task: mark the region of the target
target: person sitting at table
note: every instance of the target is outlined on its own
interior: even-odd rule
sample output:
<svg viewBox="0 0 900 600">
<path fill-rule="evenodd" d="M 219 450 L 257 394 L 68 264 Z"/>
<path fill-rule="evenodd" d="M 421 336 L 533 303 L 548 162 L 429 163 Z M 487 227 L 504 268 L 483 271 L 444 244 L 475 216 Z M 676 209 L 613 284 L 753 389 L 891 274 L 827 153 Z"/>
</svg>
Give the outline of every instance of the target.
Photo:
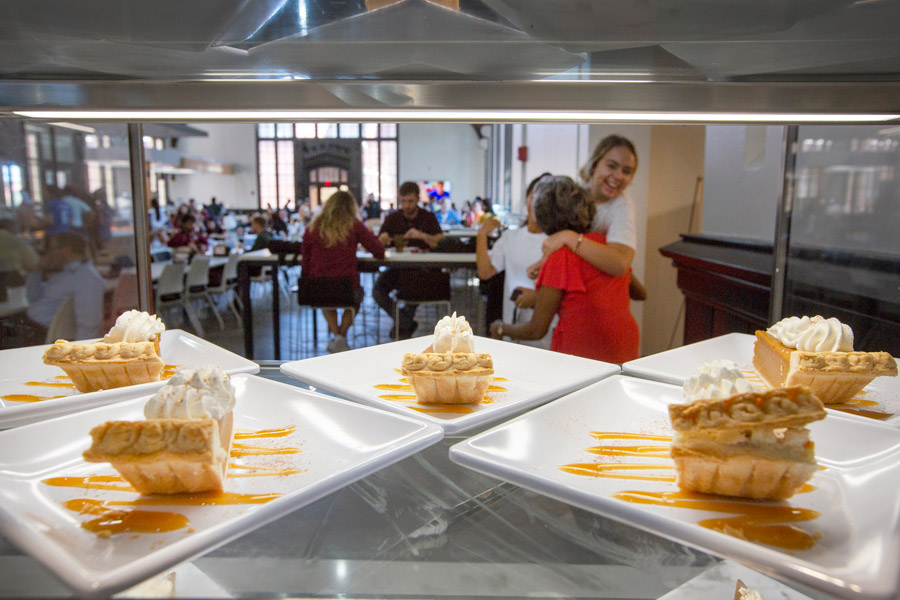
<svg viewBox="0 0 900 600">
<path fill-rule="evenodd" d="M 254 215 L 251 219 L 250 223 L 251 227 L 251 233 L 255 235 L 256 237 L 249 251 L 254 251 L 267 248 L 269 244 L 274 238 L 274 234 L 268 230 L 266 219 L 263 215 Z"/>
<path fill-rule="evenodd" d="M 481 221 L 485 214 L 483 203 L 483 200 L 479 197 L 477 197 L 471 204 L 470 211 L 465 216 L 465 225 L 468 227 L 476 227 L 480 225 Z"/>
<path fill-rule="evenodd" d="M 385 247 L 400 239 L 412 248 L 427 251 L 437 246 L 444 233 L 434 214 L 419 207 L 420 190 L 417 183 L 408 181 L 401 184 L 398 193 L 400 209 L 389 214 L 385 219 L 380 229 L 378 238 Z M 380 308 L 393 318 L 396 301 L 390 294 L 395 290 L 399 290 L 401 283 L 401 271 L 396 268 L 388 268 L 380 274 L 373 288 L 373 296 Z M 399 335 L 401 340 L 412 336 L 417 326 L 415 322 L 416 305 L 406 304 L 400 312 Z M 441 274 L 440 269 L 416 269 L 416 275 L 405 280 L 415 281 L 418 288 L 436 285 Z M 392 335 L 396 327 L 391 327 Z"/>
<path fill-rule="evenodd" d="M 510 323 L 524 323 L 530 321 L 537 294 L 533 280 L 528 277 L 527 268 L 543 256 L 542 245 L 547 236 L 541 230 L 536 221 L 533 208 L 533 190 L 540 179 L 551 174 L 546 172 L 532 180 L 526 190 L 527 219 L 524 227 L 506 230 L 494 244 L 492 248 L 488 250 L 488 236 L 502 224 L 495 215 L 484 219 L 476 238 L 476 259 L 479 279 L 485 281 L 501 272 L 504 273 L 502 297 L 502 316 L 504 321 Z M 535 341 L 526 341 L 525 344 L 546 349 L 550 349 L 552 326 L 542 338 Z"/>
<path fill-rule="evenodd" d="M 580 245 L 589 239 L 598 244 L 605 244 L 605 234 L 590 231 L 596 209 L 595 203 L 589 200 L 586 191 L 568 176 L 542 177 L 534 189 L 534 212 L 536 221 L 541 230 L 549 236 L 559 231 L 571 230 L 577 235 L 573 246 L 564 246 L 548 256 L 536 281 L 537 295 L 531 321 L 519 325 L 498 321 L 491 324 L 490 336 L 499 339 L 505 336 L 515 339 L 539 339 L 545 335 L 555 314 L 559 313 L 559 321 L 552 338 L 551 350 L 612 363 L 621 363 L 638 358 L 639 349 L 639 328 L 630 310 L 629 287 L 629 271 L 613 277 L 601 271 L 576 254 Z"/>
<path fill-rule="evenodd" d="M 436 213 L 437 221 L 443 226 L 452 226 L 460 224 L 460 218 L 458 213 L 455 208 L 453 208 L 449 197 L 445 197 L 441 202 L 441 206 L 440 211 Z"/>
<path fill-rule="evenodd" d="M 105 285 L 103 279 L 88 257 L 88 243 L 83 236 L 75 232 L 64 232 L 48 239 L 46 252 L 39 262 L 39 270 L 30 272 L 26 279 L 26 295 L 29 302 L 25 326 L 29 345 L 43 344 L 49 327 L 56 313 L 66 300 L 73 297 L 76 332 L 76 340 L 98 337 L 101 333 Z"/>
<path fill-rule="evenodd" d="M 301 246 L 301 269 L 302 275 L 299 286 L 316 285 L 310 280 L 316 280 L 332 290 L 337 289 L 335 278 L 341 278 L 349 281 L 352 290 L 354 311 L 344 309 L 339 323 L 336 309 L 322 309 L 332 337 L 327 346 L 328 352 L 332 353 L 349 350 L 346 335 L 363 298 L 363 291 L 359 281 L 356 252 L 359 243 L 377 259 L 383 258 L 385 253 L 384 247 L 377 237 L 357 218 L 357 201 L 351 192 L 339 191 L 329 197 L 320 213 L 311 223 L 304 233 Z"/>
<path fill-rule="evenodd" d="M 192 253 L 205 253 L 208 247 L 208 239 L 196 230 L 196 219 L 194 215 L 190 213 L 185 213 L 181 219 L 178 231 L 169 237 L 167 245 L 172 248 L 187 248 Z"/>
</svg>

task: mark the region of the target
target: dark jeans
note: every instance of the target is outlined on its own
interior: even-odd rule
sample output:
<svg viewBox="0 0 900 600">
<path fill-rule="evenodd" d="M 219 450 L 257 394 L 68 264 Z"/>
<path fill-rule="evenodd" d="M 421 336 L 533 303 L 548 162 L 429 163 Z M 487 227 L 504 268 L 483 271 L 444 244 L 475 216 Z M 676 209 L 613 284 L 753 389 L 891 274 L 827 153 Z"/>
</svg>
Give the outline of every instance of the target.
<svg viewBox="0 0 900 600">
<path fill-rule="evenodd" d="M 380 274 L 375 283 L 373 290 L 373 297 L 380 308 L 393 318 L 397 301 L 390 295 L 392 291 L 397 290 L 399 298 L 422 300 L 450 299 L 449 276 L 439 269 L 403 269 L 389 268 Z M 416 330 L 415 315 L 417 305 L 404 303 L 399 312 L 399 329 L 402 337 L 409 337 Z"/>
</svg>

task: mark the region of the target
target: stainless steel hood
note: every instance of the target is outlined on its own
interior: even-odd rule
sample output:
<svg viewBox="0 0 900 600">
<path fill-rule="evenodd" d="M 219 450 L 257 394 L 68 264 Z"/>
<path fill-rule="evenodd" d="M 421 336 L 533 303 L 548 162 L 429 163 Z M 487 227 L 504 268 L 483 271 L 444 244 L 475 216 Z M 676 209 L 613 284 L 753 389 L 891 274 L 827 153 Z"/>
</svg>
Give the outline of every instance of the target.
<svg viewBox="0 0 900 600">
<path fill-rule="evenodd" d="M 897 113 L 900 109 L 900 0 L 409 0 L 188 0 L 5 0 L 0 3 L 0 113 L 39 108 L 158 110 L 516 109 L 546 111 L 644 111 L 840 113 Z"/>
</svg>

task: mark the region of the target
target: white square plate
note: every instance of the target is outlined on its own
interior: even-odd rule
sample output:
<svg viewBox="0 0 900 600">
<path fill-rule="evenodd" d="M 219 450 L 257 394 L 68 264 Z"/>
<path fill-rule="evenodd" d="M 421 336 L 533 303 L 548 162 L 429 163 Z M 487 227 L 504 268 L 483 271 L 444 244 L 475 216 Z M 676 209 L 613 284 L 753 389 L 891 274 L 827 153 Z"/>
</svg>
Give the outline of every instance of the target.
<svg viewBox="0 0 900 600">
<path fill-rule="evenodd" d="M 789 551 L 733 537 L 698 525 L 704 519 L 734 517 L 727 513 L 670 506 L 632 503 L 612 496 L 625 491 L 678 492 L 666 441 L 602 438 L 599 433 L 671 436 L 667 405 L 683 401 L 680 387 L 624 376 L 615 376 L 590 386 L 451 447 L 450 458 L 461 465 L 722 557 L 735 559 L 768 574 L 792 579 L 804 585 L 846 598 L 883 600 L 896 597 L 900 572 L 900 500 L 896 494 L 900 480 L 900 430 L 882 424 L 833 414 L 809 426 L 819 463 L 826 468 L 816 473 L 810 483 L 816 488 L 781 503 L 747 502 L 752 507 L 771 504 L 810 509 L 821 514 L 817 518 L 793 524 L 816 540 L 810 549 Z M 586 450 L 600 446 L 635 446 L 660 446 L 660 456 L 605 456 Z M 614 467 L 603 477 L 576 475 L 561 469 L 564 465 L 623 463 L 637 468 Z M 670 478 L 666 481 L 625 479 L 621 476 Z"/>
<path fill-rule="evenodd" d="M 482 337 L 475 337 L 475 351 L 490 353 L 493 359 L 495 380 L 492 384 L 497 391 L 488 390 L 489 403 L 430 408 L 417 404 L 414 399 L 393 400 L 382 397 L 393 395 L 415 397 L 399 371 L 403 355 L 408 352 L 422 352 L 432 341 L 432 335 L 282 364 L 281 370 L 291 377 L 320 389 L 372 406 L 415 417 L 440 426 L 449 435 L 487 424 L 561 396 L 621 371 L 617 365 Z M 376 385 L 400 386 L 397 390 L 376 389 Z"/>
<path fill-rule="evenodd" d="M 87 393 L 78 393 L 60 368 L 46 365 L 41 360 L 47 345 L 0 351 L 0 429 L 23 425 L 111 403 L 151 392 L 164 385 L 163 381 Z M 164 330 L 160 340 L 160 354 L 166 365 L 181 367 L 196 367 L 216 365 L 228 374 L 247 373 L 257 373 L 260 369 L 258 364 L 182 330 Z M 19 395 L 35 398 L 61 397 L 37 401 L 11 401 L 9 397 Z"/>
<path fill-rule="evenodd" d="M 273 500 L 259 504 L 190 505 L 166 505 L 166 496 L 138 496 L 135 492 L 77 487 L 56 487 L 44 482 L 49 479 L 116 475 L 110 464 L 84 463 L 81 453 L 90 446 L 90 428 L 109 420 L 141 420 L 147 396 L 2 432 L 0 436 L 0 529 L 8 539 L 36 558 L 80 594 L 113 593 L 177 564 L 213 549 L 443 439 L 439 427 L 250 375 L 236 375 L 235 439 L 225 491 L 231 494 L 281 494 Z M 190 523 L 169 533 L 119 533 L 105 539 L 81 527 L 93 517 L 63 507 L 67 501 L 81 498 L 111 502 L 153 499 L 154 506 L 136 508 L 182 514 Z M 242 439 L 240 433 L 292 428 L 285 436 Z M 278 449 L 275 455 L 239 456 L 240 452 L 254 451 L 236 445 L 240 444 Z"/>
<path fill-rule="evenodd" d="M 704 361 L 726 359 L 734 362 L 750 382 L 761 388 L 769 387 L 756 372 L 752 364 L 755 335 L 732 333 L 623 363 L 623 374 L 682 386 L 686 379 L 695 374 Z M 853 416 L 865 418 L 868 413 L 886 423 L 900 427 L 900 377 L 877 377 L 849 403 L 838 408 L 833 405 L 825 407 Z"/>
</svg>

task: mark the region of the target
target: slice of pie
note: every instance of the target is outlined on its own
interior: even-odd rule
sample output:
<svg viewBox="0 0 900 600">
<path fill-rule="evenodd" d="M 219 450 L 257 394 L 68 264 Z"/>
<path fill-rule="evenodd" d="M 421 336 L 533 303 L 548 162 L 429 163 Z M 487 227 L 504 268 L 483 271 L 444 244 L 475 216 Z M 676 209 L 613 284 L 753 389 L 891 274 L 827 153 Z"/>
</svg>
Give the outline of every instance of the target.
<svg viewBox="0 0 900 600">
<path fill-rule="evenodd" d="M 158 356 L 153 341 L 131 343 L 127 342 L 81 344 L 58 339 L 54 344 L 48 347 L 43 356 L 43 363 L 50 365 L 60 367 L 72 380 L 79 392 L 89 392 L 159 381 L 164 367 L 164 361 Z"/>
<path fill-rule="evenodd" d="M 753 367 L 771 387 L 806 386 L 826 404 L 847 402 L 877 376 L 897 376 L 898 370 L 895 359 L 888 352 L 834 351 L 803 351 L 786 346 L 777 338 L 766 331 L 756 331 L 756 340 L 754 348 Z"/>
<path fill-rule="evenodd" d="M 671 452 L 675 464 L 678 487 L 688 491 L 760 499 L 783 499 L 792 496 L 817 470 L 814 449 L 806 424 L 825 417 L 826 413 L 821 402 L 807 387 L 792 387 L 759 392 L 741 393 L 728 398 L 706 399 L 669 406 L 670 419 L 675 432 Z"/>
<path fill-rule="evenodd" d="M 224 419 L 220 422 L 213 419 L 190 420 L 165 418 L 134 422 L 126 421 L 107 422 L 92 429 L 92 445 L 83 455 L 86 462 L 109 462 L 141 494 L 168 494 L 222 491 L 231 437 L 232 419 Z"/>
<path fill-rule="evenodd" d="M 464 404 L 481 402 L 488 387 L 494 372 L 491 355 L 486 353 L 448 353 L 406 353 L 403 358 L 401 368 L 403 374 L 407 378 L 420 404 Z"/>
</svg>

